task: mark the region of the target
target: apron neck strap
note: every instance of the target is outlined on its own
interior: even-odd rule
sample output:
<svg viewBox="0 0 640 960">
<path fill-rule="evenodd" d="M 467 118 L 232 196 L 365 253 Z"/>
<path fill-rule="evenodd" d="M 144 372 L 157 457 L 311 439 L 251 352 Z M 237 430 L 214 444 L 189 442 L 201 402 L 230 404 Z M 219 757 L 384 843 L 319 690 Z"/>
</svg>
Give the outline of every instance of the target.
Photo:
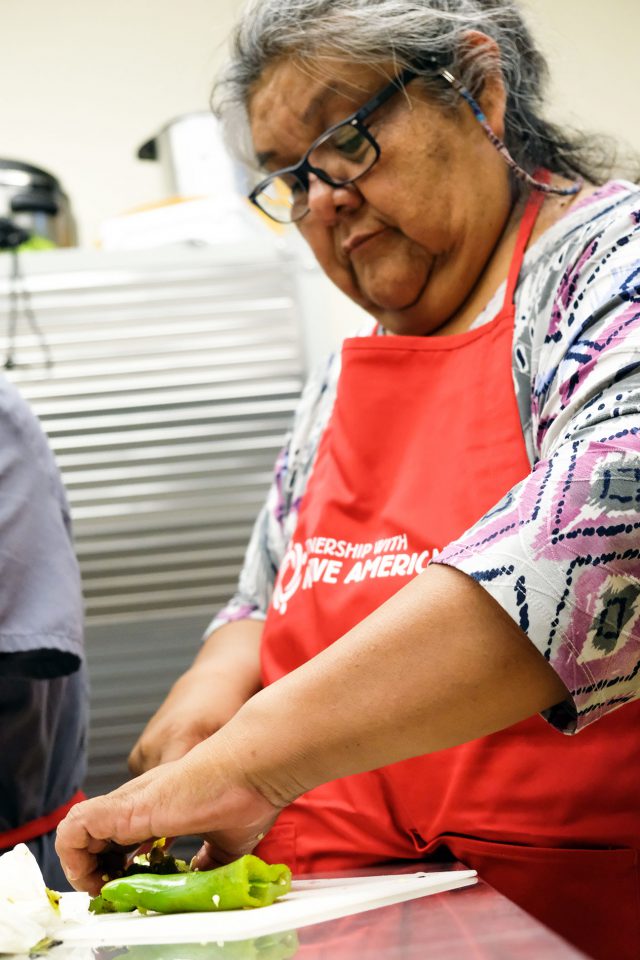
<svg viewBox="0 0 640 960">
<path fill-rule="evenodd" d="M 546 196 L 542 191 L 534 190 L 529 197 L 519 227 L 518 235 L 509 270 L 503 308 L 509 308 L 514 304 L 515 291 L 520 274 L 526 250 L 540 210 Z M 535 178 L 545 184 L 549 182 L 551 178 L 550 172 L 540 168 L 535 174 Z"/>
</svg>

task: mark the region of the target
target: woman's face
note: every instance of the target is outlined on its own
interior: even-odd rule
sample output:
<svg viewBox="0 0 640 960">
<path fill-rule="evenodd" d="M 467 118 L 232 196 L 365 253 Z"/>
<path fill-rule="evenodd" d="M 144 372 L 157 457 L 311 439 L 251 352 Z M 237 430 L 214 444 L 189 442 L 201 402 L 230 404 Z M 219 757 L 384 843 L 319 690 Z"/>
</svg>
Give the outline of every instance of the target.
<svg viewBox="0 0 640 960">
<path fill-rule="evenodd" d="M 511 200 L 507 168 L 464 101 L 455 110 L 446 110 L 429 98 L 417 79 L 402 93 L 396 94 L 366 121 L 382 152 L 377 164 L 354 184 L 335 189 L 310 175 L 309 212 L 297 225 L 325 272 L 339 288 L 370 313 L 392 334 L 425 335 L 436 331 L 451 319 L 466 301 L 493 252 L 510 214 Z M 296 163 L 325 128 L 344 119 L 386 84 L 379 71 L 356 65 L 339 65 L 328 74 L 317 65 L 311 70 L 292 60 L 282 60 L 267 68 L 253 89 L 248 108 L 255 153 L 269 156 L 264 168 L 269 172 Z M 487 82 L 479 101 L 498 136 L 503 133 L 504 97 L 501 81 Z"/>
</svg>

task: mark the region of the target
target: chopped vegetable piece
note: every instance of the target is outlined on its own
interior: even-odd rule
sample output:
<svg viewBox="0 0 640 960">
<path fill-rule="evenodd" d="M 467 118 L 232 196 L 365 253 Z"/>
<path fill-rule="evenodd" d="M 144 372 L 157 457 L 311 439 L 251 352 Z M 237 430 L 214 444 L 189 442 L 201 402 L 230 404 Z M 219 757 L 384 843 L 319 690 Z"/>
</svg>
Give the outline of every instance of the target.
<svg viewBox="0 0 640 960">
<path fill-rule="evenodd" d="M 160 841 L 156 841 L 149 853 L 134 857 L 133 862 L 124 870 L 123 877 L 145 873 L 164 875 L 189 872 L 189 866 L 185 861 L 163 851 Z"/>
<path fill-rule="evenodd" d="M 168 875 L 138 874 L 113 880 L 104 885 L 99 896 L 91 901 L 90 908 L 93 912 L 125 912 L 135 909 L 166 913 L 217 911 L 267 906 L 291 890 L 291 871 L 284 865 L 269 865 L 255 856 L 247 855 L 232 863 L 210 871 L 196 871 Z"/>
<path fill-rule="evenodd" d="M 36 958 L 44 955 L 53 948 L 62 944 L 62 940 L 57 940 L 51 937 L 45 937 L 29 950 L 29 958 Z"/>
<path fill-rule="evenodd" d="M 98 915 L 114 913 L 118 912 L 117 908 L 107 900 L 103 899 L 102 895 L 99 894 L 89 900 L 89 911 L 94 914 Z M 125 907 L 119 912 L 129 912 L 132 908 Z"/>
<path fill-rule="evenodd" d="M 60 905 L 61 893 L 55 891 L 45 887 L 46 895 L 50 903 L 54 910 L 58 913 L 60 912 Z"/>
<path fill-rule="evenodd" d="M 160 838 L 154 842 L 148 852 L 135 855 L 131 861 L 127 861 L 127 850 L 123 847 L 114 845 L 99 855 L 99 862 L 103 871 L 102 878 L 104 882 L 125 876 L 149 873 L 162 875 L 188 872 L 190 868 L 186 861 L 175 857 L 163 850 L 167 842 L 166 838 Z"/>
</svg>

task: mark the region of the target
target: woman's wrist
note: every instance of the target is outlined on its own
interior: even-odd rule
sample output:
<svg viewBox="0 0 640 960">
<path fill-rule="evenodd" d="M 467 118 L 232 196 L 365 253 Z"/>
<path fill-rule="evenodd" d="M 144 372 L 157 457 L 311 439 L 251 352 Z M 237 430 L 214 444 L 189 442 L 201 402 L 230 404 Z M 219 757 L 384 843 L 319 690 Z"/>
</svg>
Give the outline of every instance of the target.
<svg viewBox="0 0 640 960">
<path fill-rule="evenodd" d="M 241 661 L 237 663 L 228 660 L 220 661 L 213 661 L 194 664 L 175 681 L 169 696 L 175 696 L 182 702 L 191 696 L 200 698 L 209 691 L 214 698 L 224 694 L 225 698 L 237 699 L 239 705 L 245 702 L 260 689 L 260 676 L 257 670 L 246 669 L 246 664 Z"/>
<path fill-rule="evenodd" d="M 248 699 L 260 689 L 261 682 L 260 667 L 260 640 L 264 624 L 258 621 L 237 621 L 223 626 L 207 637 L 191 668 L 177 681 L 186 687 L 194 683 L 199 684 L 205 679 L 209 683 L 215 683 L 217 688 L 223 683 L 238 691 L 243 701 Z"/>
<path fill-rule="evenodd" d="M 317 784 L 309 774 L 303 783 L 295 772 L 300 764 L 305 769 L 305 732 L 298 738 L 294 732 L 295 725 L 290 718 L 298 712 L 294 704 L 283 704 L 279 683 L 263 689 L 248 700 L 218 734 L 209 740 L 210 746 L 215 752 L 224 751 L 236 782 L 240 782 L 254 789 L 279 811 Z"/>
</svg>

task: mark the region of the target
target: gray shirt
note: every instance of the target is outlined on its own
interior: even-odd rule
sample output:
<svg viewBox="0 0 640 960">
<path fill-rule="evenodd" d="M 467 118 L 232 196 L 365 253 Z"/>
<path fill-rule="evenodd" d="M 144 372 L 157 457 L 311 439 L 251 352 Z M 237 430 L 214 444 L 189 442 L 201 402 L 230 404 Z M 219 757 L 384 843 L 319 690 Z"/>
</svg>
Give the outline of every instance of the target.
<svg viewBox="0 0 640 960">
<path fill-rule="evenodd" d="M 0 375 L 0 834 L 47 814 L 68 801 L 82 784 L 86 761 L 87 683 L 83 644 L 83 614 L 80 578 L 72 541 L 68 503 L 56 463 L 39 422 L 17 390 Z M 49 885 L 58 888 L 65 886 L 53 850 L 53 833 L 29 844 L 39 859 Z"/>
</svg>

